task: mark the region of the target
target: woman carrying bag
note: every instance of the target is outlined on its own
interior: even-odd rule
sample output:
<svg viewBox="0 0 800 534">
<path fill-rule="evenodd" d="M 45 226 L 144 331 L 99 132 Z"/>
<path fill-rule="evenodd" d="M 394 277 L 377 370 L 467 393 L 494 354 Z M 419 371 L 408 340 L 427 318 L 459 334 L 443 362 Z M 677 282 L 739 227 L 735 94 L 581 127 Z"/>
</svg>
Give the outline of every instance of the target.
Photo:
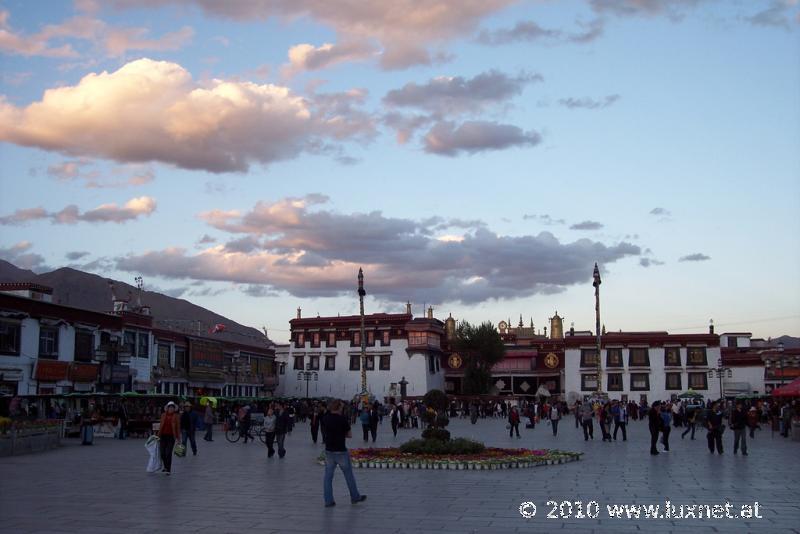
<svg viewBox="0 0 800 534">
<path fill-rule="evenodd" d="M 179 417 L 176 413 L 177 405 L 171 401 L 165 406 L 165 411 L 161 416 L 158 434 L 160 455 L 163 466 L 163 470 L 169 476 L 171 472 L 172 454 L 176 441 L 180 436 L 180 430 Z"/>
</svg>

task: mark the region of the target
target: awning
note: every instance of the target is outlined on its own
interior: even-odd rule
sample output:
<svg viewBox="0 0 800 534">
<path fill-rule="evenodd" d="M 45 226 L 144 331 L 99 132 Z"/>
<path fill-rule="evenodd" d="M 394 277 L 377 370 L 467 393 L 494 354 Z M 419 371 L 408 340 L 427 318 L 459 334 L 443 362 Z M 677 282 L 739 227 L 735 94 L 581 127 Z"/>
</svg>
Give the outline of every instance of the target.
<svg viewBox="0 0 800 534">
<path fill-rule="evenodd" d="M 93 364 L 81 363 L 74 363 L 70 364 L 69 377 L 73 382 L 96 382 L 98 374 L 98 366 Z"/>
<path fill-rule="evenodd" d="M 24 370 L 17 368 L 4 368 L 0 367 L 0 375 L 2 375 L 2 381 L 11 382 L 19 382 L 23 380 L 24 374 Z"/>
<path fill-rule="evenodd" d="M 35 364 L 34 377 L 37 381 L 56 382 L 62 380 L 66 380 L 68 375 L 69 363 L 64 361 L 50 361 L 38 359 Z"/>
</svg>

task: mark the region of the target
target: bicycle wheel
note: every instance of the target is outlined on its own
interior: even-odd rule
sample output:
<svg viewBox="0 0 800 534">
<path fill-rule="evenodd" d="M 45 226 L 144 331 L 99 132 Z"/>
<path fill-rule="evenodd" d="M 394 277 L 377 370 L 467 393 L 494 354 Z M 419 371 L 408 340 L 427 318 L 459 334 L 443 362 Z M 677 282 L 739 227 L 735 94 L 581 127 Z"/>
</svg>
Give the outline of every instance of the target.
<svg viewBox="0 0 800 534">
<path fill-rule="evenodd" d="M 234 427 L 228 429 L 225 433 L 225 437 L 229 442 L 233 443 L 237 442 L 240 438 L 240 431 L 238 427 Z"/>
</svg>

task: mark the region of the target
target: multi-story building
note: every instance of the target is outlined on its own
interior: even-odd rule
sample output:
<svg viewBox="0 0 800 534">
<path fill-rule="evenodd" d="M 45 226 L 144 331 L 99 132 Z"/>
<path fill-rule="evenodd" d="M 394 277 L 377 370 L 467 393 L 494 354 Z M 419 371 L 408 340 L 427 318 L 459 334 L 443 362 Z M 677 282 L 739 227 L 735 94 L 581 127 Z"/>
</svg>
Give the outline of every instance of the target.
<svg viewBox="0 0 800 534">
<path fill-rule="evenodd" d="M 444 389 L 444 372 L 441 366 L 442 345 L 445 332 L 443 322 L 433 317 L 433 311 L 430 307 L 426 318 L 414 318 L 408 305 L 406 313 L 396 314 L 380 313 L 365 315 L 366 370 L 368 391 L 379 400 L 394 396 L 400 396 L 403 389 L 408 396 L 422 396 L 430 389 Z M 291 336 L 281 391 L 287 396 L 352 398 L 361 392 L 361 341 L 360 316 L 346 316 L 303 318 L 299 308 L 297 317 L 290 321 Z"/>
<path fill-rule="evenodd" d="M 753 338 L 750 332 L 735 332 L 720 334 L 722 365 L 726 370 L 726 375 L 723 381 L 725 396 L 740 394 L 769 394 L 773 389 L 789 383 L 800 375 L 800 348 L 785 348 L 781 344 L 758 338 Z M 727 369 L 730 369 L 730 376 L 727 376 Z"/>
<path fill-rule="evenodd" d="M 0 283 L 0 392 L 8 394 L 57 394 L 73 392 L 120 392 L 129 391 L 197 395 L 211 394 L 237 396 L 259 396 L 272 394 L 279 385 L 274 363 L 274 349 L 265 343 L 244 338 L 241 343 L 221 339 L 213 334 L 203 334 L 198 331 L 182 332 L 156 327 L 148 306 L 130 306 L 129 301 L 113 298 L 113 312 L 104 313 L 51 303 L 52 289 L 37 284 L 21 283 Z"/>
</svg>

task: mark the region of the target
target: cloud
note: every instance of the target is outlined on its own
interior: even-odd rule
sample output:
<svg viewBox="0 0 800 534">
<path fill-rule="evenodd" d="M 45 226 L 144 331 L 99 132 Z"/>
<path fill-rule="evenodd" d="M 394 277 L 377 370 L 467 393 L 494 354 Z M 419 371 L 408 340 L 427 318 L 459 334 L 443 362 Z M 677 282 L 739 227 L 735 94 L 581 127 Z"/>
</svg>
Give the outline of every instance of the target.
<svg viewBox="0 0 800 534">
<path fill-rule="evenodd" d="M 333 105 L 334 96 L 319 95 L 316 103 L 295 95 L 287 87 L 215 79 L 201 85 L 193 81 L 188 71 L 176 63 L 141 59 L 126 64 L 117 71 L 88 74 L 76 85 L 47 90 L 41 100 L 20 109 L 0 96 L 0 140 L 80 156 L 98 157 L 124 162 L 158 161 L 187 169 L 199 169 L 214 172 L 247 171 L 252 163 L 266 164 L 295 157 L 304 152 L 319 152 L 320 147 L 351 139 L 368 141 L 375 132 L 371 119 L 363 114 L 344 115 L 335 113 L 347 99 L 351 109 L 364 95 L 338 94 L 338 106 Z"/>
<path fill-rule="evenodd" d="M 603 228 L 604 225 L 602 223 L 595 221 L 586 220 L 580 223 L 572 224 L 569 228 L 572 230 L 597 230 Z"/>
<path fill-rule="evenodd" d="M 367 42 L 346 42 L 339 44 L 326 43 L 318 47 L 308 44 L 300 44 L 291 47 L 288 52 L 289 63 L 285 65 L 282 70 L 284 76 L 290 77 L 304 71 L 314 71 L 324 69 L 341 63 L 366 60 L 376 55 L 377 51 L 374 46 Z"/>
<path fill-rule="evenodd" d="M 692 253 L 694 254 L 687 255 L 680 258 L 679 259 L 680 262 L 685 262 L 689 261 L 693 262 L 710 260 L 712 258 L 702 253 Z"/>
<path fill-rule="evenodd" d="M 424 137 L 424 150 L 429 153 L 447 156 L 455 156 L 465 152 L 469 154 L 493 150 L 500 150 L 513 147 L 536 146 L 541 142 L 541 136 L 535 131 L 525 132 L 517 126 L 487 121 L 467 121 L 457 126 L 452 122 L 445 121 L 435 124 Z"/>
<path fill-rule="evenodd" d="M 751 16 L 744 18 L 750 23 L 757 26 L 770 27 L 777 27 L 787 30 L 791 30 L 793 26 L 800 24 L 800 3 L 796 0 L 773 0 L 767 7 Z"/>
<path fill-rule="evenodd" d="M 649 214 L 659 216 L 670 216 L 671 212 L 668 210 L 664 208 L 660 207 L 657 207 L 652 209 L 649 213 Z"/>
<path fill-rule="evenodd" d="M 30 252 L 33 246 L 29 241 L 21 241 L 7 248 L 0 247 L 0 259 L 7 261 L 22 269 L 32 270 L 35 272 L 42 272 L 48 269 L 44 262 L 44 257 L 38 254 Z"/>
<path fill-rule="evenodd" d="M 132 7 L 164 5 L 194 5 L 214 16 L 247 21 L 274 18 L 293 20 L 307 17 L 334 30 L 341 42 L 378 42 L 382 50 L 379 64 L 386 69 L 400 69 L 419 64 L 432 64 L 443 55 L 435 49 L 454 39 L 471 34 L 482 19 L 512 4 L 516 0 L 440 0 L 434 3 L 415 0 L 396 0 L 389 2 L 367 2 L 352 0 L 333 2 L 329 0 L 295 0 L 291 1 L 257 0 L 239 0 L 235 2 L 221 2 L 214 0 L 112 0 L 119 7 Z"/>
<path fill-rule="evenodd" d="M 592 8 L 599 13 L 606 13 L 623 16 L 654 16 L 664 14 L 674 19 L 680 18 L 682 14 L 682 10 L 686 8 L 691 8 L 707 0 L 588 0 Z"/>
<path fill-rule="evenodd" d="M 640 266 L 647 268 L 651 266 L 657 266 L 664 265 L 664 262 L 655 259 L 642 257 L 639 261 Z"/>
<path fill-rule="evenodd" d="M 389 107 L 410 107 L 441 115 L 480 111 L 488 106 L 500 104 L 520 94 L 527 84 L 544 81 L 540 74 L 523 73 L 513 78 L 496 70 L 491 70 L 467 79 L 460 76 L 440 77 L 434 78 L 423 84 L 409 83 L 399 89 L 389 91 L 382 100 Z"/>
<path fill-rule="evenodd" d="M 608 107 L 612 105 L 620 99 L 620 95 L 615 94 L 605 96 L 604 99 L 596 100 L 586 97 L 582 98 L 566 98 L 558 100 L 559 104 L 570 109 L 584 108 L 585 109 L 599 109 Z"/>
<path fill-rule="evenodd" d="M 217 240 L 209 235 L 208 234 L 204 234 L 197 242 L 198 245 L 208 244 L 215 243 Z"/>
<path fill-rule="evenodd" d="M 114 167 L 109 174 L 116 179 L 108 180 L 109 176 L 105 175 L 98 170 L 89 168 L 93 164 L 90 160 L 83 158 L 73 160 L 66 160 L 60 163 L 48 166 L 47 171 L 48 175 L 62 182 L 83 181 L 83 186 L 89 189 L 120 188 L 145 185 L 153 181 L 155 177 L 153 170 L 148 167 L 140 165 L 127 165 Z"/>
<path fill-rule="evenodd" d="M 556 219 L 552 218 L 549 214 L 543 214 L 539 215 L 535 214 L 524 214 L 522 218 L 525 220 L 537 220 L 548 226 L 557 225 L 562 225 L 567 223 L 564 219 Z"/>
<path fill-rule="evenodd" d="M 194 33 L 193 28 L 185 27 L 157 38 L 149 38 L 149 29 L 141 27 L 116 27 L 87 15 L 82 15 L 66 19 L 60 23 L 47 25 L 38 33 L 31 35 L 25 35 L 11 27 L 8 22 L 11 14 L 7 11 L 0 11 L 0 50 L 10 54 L 26 56 L 38 56 L 62 58 L 76 58 L 82 55 L 69 43 L 57 46 L 52 42 L 70 39 L 89 42 L 101 48 L 107 57 L 119 57 L 132 50 L 148 50 L 159 51 L 180 49 L 192 40 Z"/>
<path fill-rule="evenodd" d="M 596 260 L 605 264 L 642 253 L 638 246 L 623 242 L 612 245 L 586 239 L 563 244 L 547 231 L 536 235 L 502 236 L 493 232 L 481 221 L 463 221 L 432 218 L 423 221 L 386 217 L 380 212 L 342 214 L 326 209 L 327 198 L 318 194 L 299 198 L 289 198 L 274 202 L 259 202 L 249 211 L 219 210 L 201 214 L 201 218 L 217 230 L 253 238 L 260 244 L 250 252 L 232 252 L 223 245 L 211 246 L 196 254 L 180 248 L 170 248 L 115 258 L 116 269 L 175 279 L 221 281 L 257 286 L 244 289 L 249 294 L 279 292 L 301 297 L 337 296 L 352 293 L 359 266 L 363 266 L 367 277 L 367 293 L 381 299 L 403 301 L 408 298 L 430 302 L 457 301 L 475 303 L 493 299 L 519 298 L 536 294 L 558 292 L 573 284 L 590 283 L 592 265 Z M 437 228 L 469 226 L 462 234 L 442 233 Z"/>
<path fill-rule="evenodd" d="M 75 251 L 73 252 L 68 252 L 65 256 L 68 260 L 73 261 L 75 261 L 90 255 L 90 253 L 85 251 Z"/>
<path fill-rule="evenodd" d="M 80 213 L 78 206 L 70 205 L 57 212 L 49 212 L 40 207 L 34 208 L 19 209 L 10 215 L 0 217 L 0 225 L 21 225 L 31 221 L 49 219 L 52 224 L 75 224 L 79 222 L 88 222 L 92 223 L 109 222 L 120 224 L 137 219 L 141 216 L 149 216 L 156 210 L 156 200 L 146 196 L 142 196 L 130 200 L 121 207 L 114 203 L 100 205 L 96 208 Z"/>
<path fill-rule="evenodd" d="M 604 24 L 602 19 L 595 19 L 588 23 L 578 23 L 582 30 L 577 32 L 567 32 L 560 30 L 543 28 L 534 21 L 520 21 L 510 28 L 503 28 L 491 31 L 483 30 L 478 34 L 477 41 L 483 44 L 495 46 L 518 42 L 538 42 L 542 41 L 550 44 L 561 43 L 576 43 L 580 44 L 590 42 L 601 36 L 604 30 Z"/>
</svg>

